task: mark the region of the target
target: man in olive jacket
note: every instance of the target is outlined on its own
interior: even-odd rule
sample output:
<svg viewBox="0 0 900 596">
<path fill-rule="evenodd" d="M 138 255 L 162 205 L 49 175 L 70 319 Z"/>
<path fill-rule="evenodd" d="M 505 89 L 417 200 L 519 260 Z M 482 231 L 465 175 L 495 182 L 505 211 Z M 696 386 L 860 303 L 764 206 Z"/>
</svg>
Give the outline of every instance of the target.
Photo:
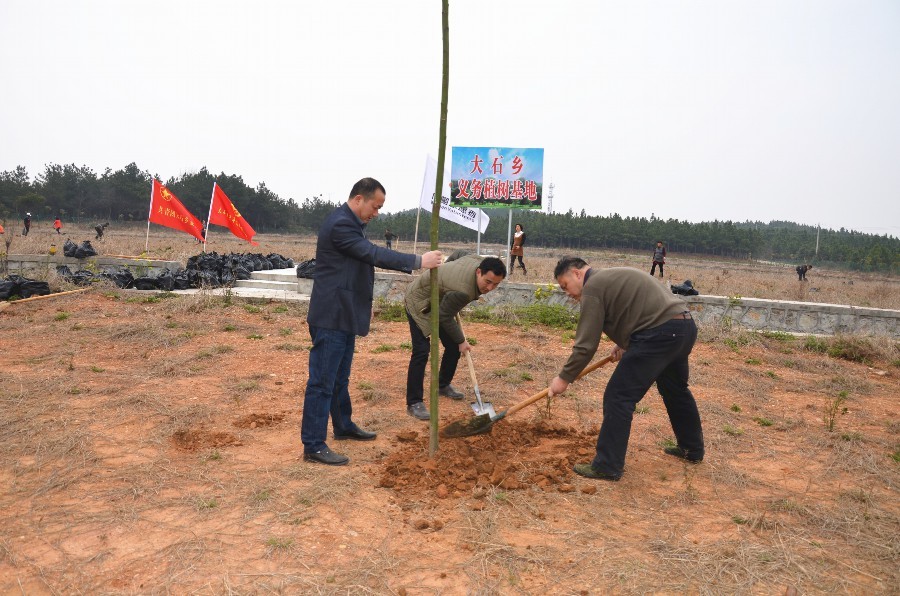
<svg viewBox="0 0 900 596">
<path fill-rule="evenodd" d="M 461 399 L 465 396 L 450 385 L 456 370 L 461 354 L 470 351 L 471 347 L 466 341 L 456 316 L 466 305 L 496 288 L 506 276 L 506 268 L 502 261 L 493 257 L 483 258 L 477 255 L 466 255 L 446 263 L 436 271 L 439 287 L 440 304 L 439 321 L 439 337 L 445 348 L 439 371 L 439 394 L 455 399 Z M 430 420 L 429 412 L 423 402 L 423 386 L 426 365 L 429 359 L 431 326 L 431 274 L 423 274 L 416 278 L 410 285 L 405 296 L 405 304 L 410 327 L 412 350 L 408 371 L 406 399 L 408 414 L 422 420 Z"/>
<path fill-rule="evenodd" d="M 635 269 L 623 267 L 595 270 L 578 257 L 566 257 L 558 262 L 554 275 L 562 290 L 581 303 L 581 313 L 571 354 L 558 376 L 551 380 L 549 395 L 562 393 L 594 357 L 603 332 L 616 343 L 610 354 L 618 364 L 607 384 L 603 399 L 603 419 L 597 442 L 596 455 L 592 462 L 573 466 L 575 472 L 586 477 L 618 481 L 624 470 L 625 459 L 635 406 L 655 382 L 663 400 L 677 441 L 677 447 L 665 448 L 665 453 L 699 464 L 704 456 L 704 444 L 700 417 L 695 400 L 688 386 L 689 372 L 688 358 L 697 337 L 697 328 L 684 301 L 652 278 Z"/>
</svg>

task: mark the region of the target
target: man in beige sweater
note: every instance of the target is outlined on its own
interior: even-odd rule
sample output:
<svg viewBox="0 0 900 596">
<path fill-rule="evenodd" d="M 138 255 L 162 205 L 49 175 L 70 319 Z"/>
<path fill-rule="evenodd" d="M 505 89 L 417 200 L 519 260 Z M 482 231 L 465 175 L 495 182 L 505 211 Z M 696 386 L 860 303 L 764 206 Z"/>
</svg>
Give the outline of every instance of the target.
<svg viewBox="0 0 900 596">
<path fill-rule="evenodd" d="M 689 369 L 688 358 L 697 337 L 697 329 L 685 303 L 652 278 L 638 270 L 624 267 L 595 270 L 579 257 L 565 257 L 558 262 L 553 274 L 562 290 L 581 303 L 581 312 L 572 353 L 559 374 L 550 383 L 549 394 L 561 394 L 592 359 L 604 332 L 616 344 L 610 353 L 618 364 L 609 380 L 603 397 L 603 419 L 597 443 L 596 455 L 592 462 L 574 465 L 574 472 L 590 478 L 619 481 L 624 469 L 625 459 L 635 407 L 655 381 L 665 405 L 678 446 L 664 449 L 666 453 L 697 464 L 704 458 L 704 445 L 700 417 L 694 397 L 688 387 Z"/>
<path fill-rule="evenodd" d="M 461 399 L 465 396 L 451 385 L 461 355 L 471 350 L 456 319 L 456 315 L 468 304 L 496 288 L 506 276 L 506 268 L 502 261 L 493 257 L 483 258 L 477 255 L 466 255 L 454 260 L 450 259 L 437 271 L 440 301 L 439 322 L 439 337 L 444 347 L 439 373 L 439 394 L 454 399 Z M 423 387 L 425 371 L 430 351 L 431 315 L 431 275 L 424 274 L 417 277 L 410 285 L 405 296 L 405 304 L 410 327 L 412 350 L 408 371 L 406 400 L 408 414 L 422 420 L 430 419 L 429 411 L 423 402 Z"/>
</svg>

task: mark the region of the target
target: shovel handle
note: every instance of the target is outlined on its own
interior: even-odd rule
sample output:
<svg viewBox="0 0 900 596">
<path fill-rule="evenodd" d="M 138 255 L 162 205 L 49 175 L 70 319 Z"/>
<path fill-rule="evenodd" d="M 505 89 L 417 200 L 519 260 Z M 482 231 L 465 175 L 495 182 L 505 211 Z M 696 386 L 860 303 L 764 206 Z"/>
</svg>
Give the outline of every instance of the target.
<svg viewBox="0 0 900 596">
<path fill-rule="evenodd" d="M 504 414 L 504 416 L 510 415 L 546 397 L 548 393 L 549 387 L 536 394 L 510 407 Z M 612 356 L 608 356 L 585 367 L 575 380 L 578 380 L 597 369 L 612 361 Z"/>
<path fill-rule="evenodd" d="M 465 355 L 466 355 L 468 366 L 473 387 L 477 395 L 479 393 L 474 364 L 470 351 L 466 351 Z M 460 327 L 460 329 L 463 333 L 464 341 L 467 341 L 464 330 L 462 329 L 462 325 L 460 316 L 457 312 L 456 320 Z"/>
</svg>

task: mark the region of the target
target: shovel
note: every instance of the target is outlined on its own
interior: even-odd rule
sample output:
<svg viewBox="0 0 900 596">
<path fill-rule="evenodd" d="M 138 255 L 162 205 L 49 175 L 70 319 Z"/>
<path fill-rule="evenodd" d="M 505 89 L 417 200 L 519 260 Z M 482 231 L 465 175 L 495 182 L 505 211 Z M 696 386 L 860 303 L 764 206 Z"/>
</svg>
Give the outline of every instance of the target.
<svg viewBox="0 0 900 596">
<path fill-rule="evenodd" d="M 467 421 L 459 421 L 449 424 L 440 431 L 440 435 L 445 438 L 457 438 L 489 433 L 495 424 L 504 418 L 534 403 L 547 396 L 548 388 L 528 398 L 493 416 L 486 414 L 479 415 Z M 576 380 L 580 379 L 586 375 L 612 361 L 612 356 L 608 356 L 588 366 L 577 376 Z"/>
<path fill-rule="evenodd" d="M 476 403 L 472 403 L 471 406 L 476 416 L 485 415 L 492 417 L 496 415 L 493 405 L 489 402 L 485 404 L 482 400 L 479 387 L 476 376 L 473 360 L 470 351 L 466 351 L 466 356 L 469 370 L 476 398 Z M 457 313 L 456 319 L 462 331 L 461 319 Z M 464 338 L 466 333 L 463 332 Z"/>
</svg>

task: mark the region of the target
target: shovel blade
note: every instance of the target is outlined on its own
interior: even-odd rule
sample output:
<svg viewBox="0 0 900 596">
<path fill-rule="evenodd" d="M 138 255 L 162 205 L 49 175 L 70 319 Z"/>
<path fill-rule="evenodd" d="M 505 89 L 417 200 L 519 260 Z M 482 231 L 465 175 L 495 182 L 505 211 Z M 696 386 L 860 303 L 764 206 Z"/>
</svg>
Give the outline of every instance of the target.
<svg viewBox="0 0 900 596">
<path fill-rule="evenodd" d="M 479 416 L 486 414 L 492 418 L 496 416 L 496 412 L 493 407 L 492 403 L 488 402 L 471 402 L 471 407 L 474 413 Z"/>
</svg>

